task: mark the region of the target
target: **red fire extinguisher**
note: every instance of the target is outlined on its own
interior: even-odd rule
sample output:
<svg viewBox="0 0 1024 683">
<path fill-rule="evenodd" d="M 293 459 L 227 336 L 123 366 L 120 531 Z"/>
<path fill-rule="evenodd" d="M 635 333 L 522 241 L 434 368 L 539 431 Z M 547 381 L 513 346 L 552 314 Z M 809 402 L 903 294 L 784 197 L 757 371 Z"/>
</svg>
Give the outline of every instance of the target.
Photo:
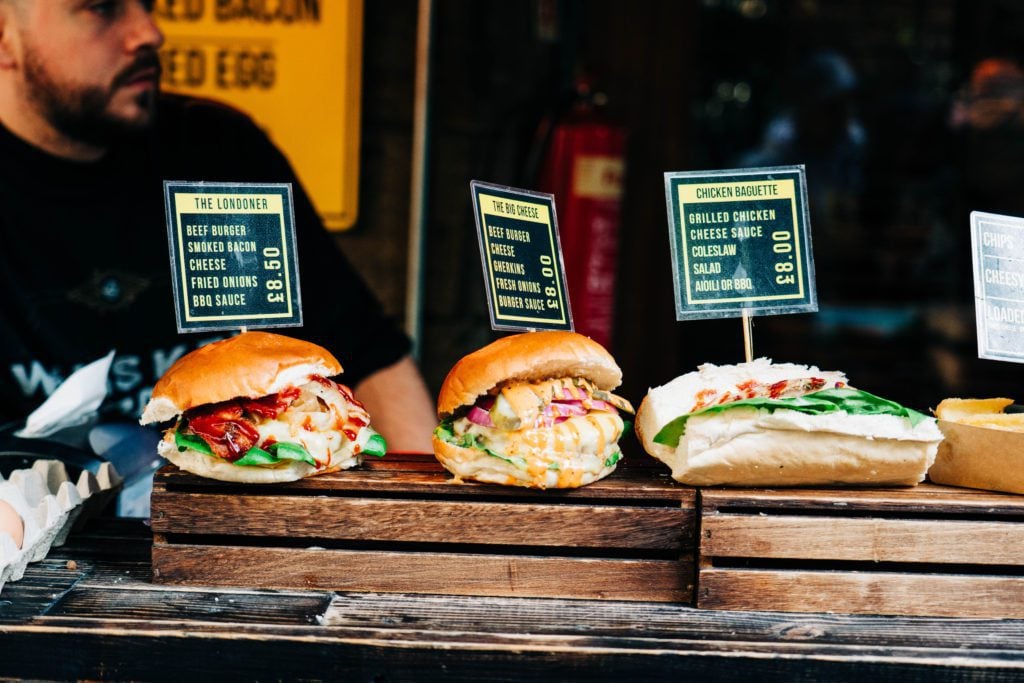
<svg viewBox="0 0 1024 683">
<path fill-rule="evenodd" d="M 589 80 L 580 78 L 576 84 L 576 96 L 572 107 L 551 129 L 547 149 L 538 179 L 539 190 L 555 194 L 560 238 L 575 329 L 607 347 L 611 344 L 614 315 L 620 212 L 625 168 L 626 130 L 610 121 L 601 109 L 601 96 L 593 93 Z"/>
</svg>

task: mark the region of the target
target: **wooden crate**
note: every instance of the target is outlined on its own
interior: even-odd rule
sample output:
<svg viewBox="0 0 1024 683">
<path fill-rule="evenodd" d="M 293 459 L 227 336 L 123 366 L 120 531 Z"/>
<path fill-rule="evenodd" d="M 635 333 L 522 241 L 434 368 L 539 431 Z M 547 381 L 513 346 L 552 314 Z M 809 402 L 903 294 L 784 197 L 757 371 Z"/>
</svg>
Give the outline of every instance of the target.
<svg viewBox="0 0 1024 683">
<path fill-rule="evenodd" d="M 620 468 L 608 478 L 579 489 L 542 491 L 473 483 L 456 484 L 431 455 L 391 455 L 351 470 L 278 485 L 239 485 L 204 479 L 168 466 L 156 473 L 152 501 L 153 581 L 164 583 L 391 592 L 693 602 L 695 534 L 695 492 L 656 470 Z"/>
<path fill-rule="evenodd" d="M 1002 618 L 1024 618 L 1024 497 L 933 485 L 899 489 L 758 490 L 748 489 L 703 489 L 700 494 L 701 511 L 697 606 L 710 609 L 857 613 Z"/>
</svg>

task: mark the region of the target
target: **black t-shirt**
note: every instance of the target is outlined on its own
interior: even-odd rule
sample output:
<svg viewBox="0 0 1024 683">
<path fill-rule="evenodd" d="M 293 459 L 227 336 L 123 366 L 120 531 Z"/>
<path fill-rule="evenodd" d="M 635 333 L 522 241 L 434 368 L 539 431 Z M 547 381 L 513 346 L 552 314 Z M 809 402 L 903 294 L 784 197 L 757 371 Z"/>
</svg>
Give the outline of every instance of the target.
<svg viewBox="0 0 1024 683">
<path fill-rule="evenodd" d="M 115 147 L 98 163 L 78 163 L 55 158 L 29 145 L 0 126 L 0 360 L 0 420 L 22 418 L 48 396 L 73 370 L 115 349 L 108 399 L 101 412 L 110 418 L 137 418 L 155 382 L 176 359 L 198 346 L 228 333 L 177 334 L 175 321 L 162 184 L 164 180 L 292 183 L 304 326 L 276 331 L 322 344 L 339 358 L 346 371 L 340 380 L 350 385 L 407 354 L 410 344 L 334 244 L 286 160 L 249 118 L 226 106 L 191 98 L 163 95 L 153 131 Z"/>
</svg>

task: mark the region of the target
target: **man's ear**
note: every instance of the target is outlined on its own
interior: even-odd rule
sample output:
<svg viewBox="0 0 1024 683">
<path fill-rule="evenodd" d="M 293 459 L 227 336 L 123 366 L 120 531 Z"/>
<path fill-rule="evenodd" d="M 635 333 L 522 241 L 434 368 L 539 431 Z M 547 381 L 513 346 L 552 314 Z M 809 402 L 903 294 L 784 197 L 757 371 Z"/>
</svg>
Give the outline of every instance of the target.
<svg viewBox="0 0 1024 683">
<path fill-rule="evenodd" d="M 10 0 L 0 0 L 0 69 L 10 69 L 16 66 L 17 63 L 15 45 L 16 41 L 14 26 L 14 8 Z"/>
</svg>

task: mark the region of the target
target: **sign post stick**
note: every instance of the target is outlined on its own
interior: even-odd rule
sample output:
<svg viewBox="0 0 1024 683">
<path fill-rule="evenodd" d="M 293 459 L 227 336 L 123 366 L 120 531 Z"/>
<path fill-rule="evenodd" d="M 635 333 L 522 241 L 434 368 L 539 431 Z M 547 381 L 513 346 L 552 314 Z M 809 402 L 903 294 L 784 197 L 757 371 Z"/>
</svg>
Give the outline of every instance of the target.
<svg viewBox="0 0 1024 683">
<path fill-rule="evenodd" d="M 750 363 L 753 359 L 752 328 L 752 317 L 748 309 L 743 309 L 742 314 L 743 332 L 745 356 L 745 360 Z"/>
</svg>

